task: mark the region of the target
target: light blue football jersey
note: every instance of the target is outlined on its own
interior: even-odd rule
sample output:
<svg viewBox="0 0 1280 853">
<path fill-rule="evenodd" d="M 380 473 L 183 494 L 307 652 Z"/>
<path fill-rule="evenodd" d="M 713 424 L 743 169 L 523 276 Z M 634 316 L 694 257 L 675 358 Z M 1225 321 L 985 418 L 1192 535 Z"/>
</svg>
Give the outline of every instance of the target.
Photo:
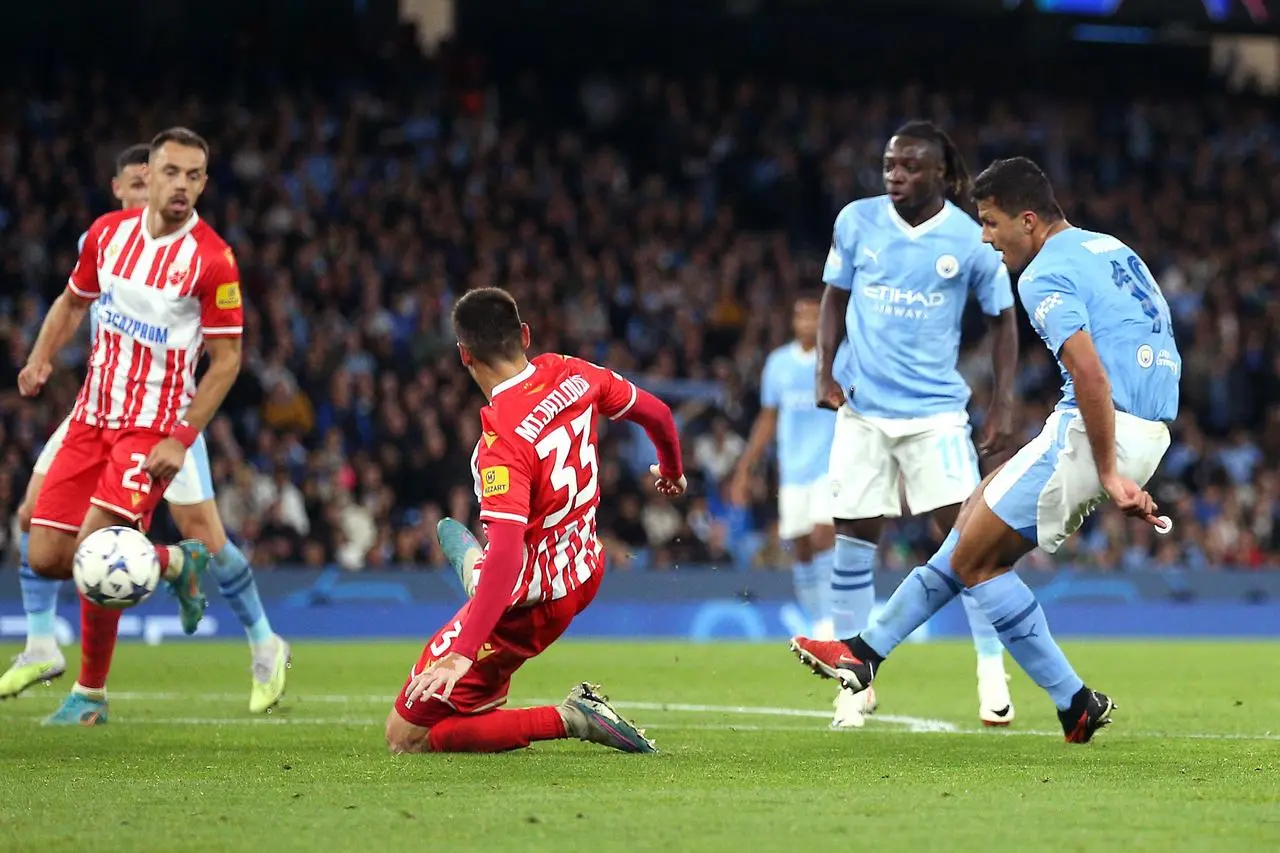
<svg viewBox="0 0 1280 853">
<path fill-rule="evenodd" d="M 939 214 L 918 226 L 910 226 L 898 214 L 887 196 L 877 196 L 848 204 L 836 218 L 832 243 L 823 274 L 824 283 L 851 292 L 846 319 L 846 339 L 836 360 L 835 378 L 845 390 L 855 389 L 847 402 L 855 411 L 868 416 L 901 419 L 964 411 L 971 393 L 957 369 L 963 312 L 970 293 L 975 295 L 987 316 L 995 316 L 1014 305 L 1010 279 L 999 254 L 981 242 L 981 227 L 960 208 L 947 201 Z"/>
<path fill-rule="evenodd" d="M 1177 414 L 1182 363 L 1173 335 L 1170 309 L 1147 267 L 1132 249 L 1113 236 L 1072 227 L 1050 238 L 1022 275 L 1018 284 L 1019 296 L 1035 329 L 1058 360 L 1064 381 L 1059 409 L 1077 407 L 1073 381 L 1060 360 L 1060 350 L 1067 339 L 1080 330 L 1088 331 L 1109 378 L 1115 409 L 1151 421 L 1173 421 Z"/>
<path fill-rule="evenodd" d="M 836 412 L 818 408 L 816 404 L 816 351 L 805 352 L 797 342 L 775 349 L 766 359 L 761 382 L 761 402 L 764 407 L 777 409 L 776 453 L 778 462 L 780 486 L 812 484 L 826 475 L 835 426 Z"/>
</svg>

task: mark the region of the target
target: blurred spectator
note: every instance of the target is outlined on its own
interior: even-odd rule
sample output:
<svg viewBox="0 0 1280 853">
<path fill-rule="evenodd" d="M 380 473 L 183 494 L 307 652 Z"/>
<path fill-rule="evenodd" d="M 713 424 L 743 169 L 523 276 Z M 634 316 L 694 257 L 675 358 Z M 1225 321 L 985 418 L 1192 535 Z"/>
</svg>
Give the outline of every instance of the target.
<svg viewBox="0 0 1280 853">
<path fill-rule="evenodd" d="M 77 236 L 108 204 L 106 156 L 180 119 L 207 133 L 213 148 L 212 178 L 199 212 L 235 244 L 247 300 L 244 373 L 208 434 L 221 511 L 231 534 L 253 551 L 256 564 L 440 565 L 433 524 L 445 513 L 477 524 L 469 463 L 483 401 L 457 360 L 447 316 L 454 299 L 469 287 L 496 283 L 512 290 L 532 327 L 535 350 L 576 353 L 630 374 L 676 408 L 696 490 L 680 505 L 654 500 L 643 478 L 653 450 L 627 426 L 602 427 L 600 523 L 615 565 L 775 565 L 779 559 L 771 480 L 753 485 L 751 511 L 737 520 L 716 493 L 743 448 L 764 355 L 787 339 L 786 307 L 802 289 L 818 285 L 833 216 L 849 199 L 879 192 L 879 158 L 885 138 L 902 118 L 922 114 L 944 123 L 974 166 L 1015 151 L 1038 158 L 1053 172 L 1069 219 L 1125 238 L 1149 261 L 1171 304 L 1185 361 L 1184 406 L 1156 493 L 1179 519 L 1174 535 L 1163 538 L 1104 509 L 1052 564 L 1033 554 L 1026 567 L 1074 564 L 1117 572 L 1209 564 L 1248 569 L 1275 566 L 1280 554 L 1280 107 L 1239 98 L 1160 97 L 1133 103 L 996 97 L 904 87 L 831 92 L 726 80 L 594 75 L 570 89 L 527 76 L 513 88 L 475 89 L 459 113 L 428 65 L 398 92 L 375 87 L 376 61 L 367 78 L 347 80 L 341 98 L 299 82 L 278 85 L 251 106 L 200 96 L 142 104 L 123 86 L 90 88 L 68 74 L 41 94 L 10 87 L 0 102 L 0 276 L 0 390 L 0 512 L 12 516 L 39 446 L 71 405 L 86 350 L 76 345 L 39 401 L 19 401 L 11 390 L 49 302 L 63 286 Z M 1032 436 L 1057 398 L 1058 370 L 1026 325 L 1018 380 L 1020 434 Z M 885 564 L 910 567 L 930 548 L 929 532 L 908 521 L 885 541 Z M 973 420 L 982 424 L 990 378 L 985 354 L 966 351 L 961 368 L 974 385 Z"/>
</svg>

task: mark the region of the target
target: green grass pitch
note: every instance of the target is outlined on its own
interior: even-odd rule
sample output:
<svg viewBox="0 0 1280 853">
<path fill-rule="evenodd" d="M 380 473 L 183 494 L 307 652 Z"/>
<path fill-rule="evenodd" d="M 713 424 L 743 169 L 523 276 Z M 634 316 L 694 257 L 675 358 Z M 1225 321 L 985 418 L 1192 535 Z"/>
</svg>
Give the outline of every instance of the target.
<svg viewBox="0 0 1280 853">
<path fill-rule="evenodd" d="M 248 657 L 245 647 L 221 642 L 118 648 L 110 725 L 94 730 L 41 728 L 37 721 L 54 708 L 72 679 L 0 705 L 0 850 L 7 851 L 464 851 L 859 851 L 1259 851 L 1280 850 L 1280 643 L 1077 642 L 1066 645 L 1079 670 L 1119 702 L 1114 724 L 1087 748 L 1064 745 L 1049 701 L 1018 672 L 1013 679 L 1017 721 L 1008 732 L 985 731 L 977 724 L 973 651 L 961 642 L 904 646 L 877 680 L 882 712 L 860 732 L 827 730 L 833 687 L 805 673 L 782 645 L 562 642 L 517 675 L 511 703 L 557 700 L 577 681 L 594 680 L 659 742 L 659 756 L 627 756 L 574 740 L 496 756 L 389 756 L 381 739 L 385 713 L 421 647 L 406 643 L 297 644 L 286 702 L 270 719 L 247 715 Z"/>
</svg>

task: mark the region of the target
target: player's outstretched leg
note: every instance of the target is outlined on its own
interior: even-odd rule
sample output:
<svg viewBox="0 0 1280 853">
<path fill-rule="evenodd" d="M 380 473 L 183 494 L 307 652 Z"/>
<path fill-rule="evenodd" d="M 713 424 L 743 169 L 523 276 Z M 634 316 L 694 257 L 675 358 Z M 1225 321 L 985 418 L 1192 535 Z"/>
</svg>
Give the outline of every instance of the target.
<svg viewBox="0 0 1280 853">
<path fill-rule="evenodd" d="M 529 708 L 494 710 L 473 714 L 450 714 L 426 727 L 407 722 L 397 708 L 389 715 L 386 733 L 389 749 L 394 753 L 453 752 L 492 753 L 524 748 L 537 741 L 576 738 L 631 753 L 655 753 L 657 749 L 653 742 L 645 737 L 644 732 L 619 714 L 599 691 L 599 687 L 583 683 L 572 689 L 566 699 L 557 706 L 548 705 Z"/>
<path fill-rule="evenodd" d="M 477 540 L 466 525 L 450 517 L 444 517 L 437 525 L 436 531 L 438 541 L 448 561 L 456 573 L 465 593 L 469 597 L 474 594 L 475 585 L 473 577 L 473 568 L 483 555 L 483 550 Z"/>
<path fill-rule="evenodd" d="M 1004 665 L 1004 647 L 996 630 L 971 594 L 967 592 L 961 596 L 976 650 L 979 705 L 979 718 L 984 725 L 1000 727 L 1009 725 L 1013 721 L 1015 713 L 1008 685 L 1008 677 Z"/>
<path fill-rule="evenodd" d="M 792 638 L 791 648 L 806 665 L 824 677 L 839 678 L 844 686 L 858 693 L 869 687 L 880 664 L 897 645 L 960 593 L 963 587 L 952 571 L 951 560 L 960 535 L 953 530 L 933 557 L 924 565 L 916 568 L 898 587 L 885 605 L 875 622 L 859 635 L 845 640 L 823 642 L 801 637 Z"/>
<path fill-rule="evenodd" d="M 1015 660 L 1053 699 L 1068 743 L 1084 743 L 1109 722 L 1114 705 L 1108 697 L 1086 687 L 1051 636 L 1044 614 L 1029 587 L 1009 568 L 1033 545 L 996 516 L 980 496 L 960 523 L 961 532 L 953 531 L 925 570 L 916 569 L 895 592 L 880 619 L 859 637 L 837 643 L 820 643 L 804 638 L 793 638 L 792 649 L 818 674 L 838 678 L 845 687 L 863 691 L 870 685 L 883 660 L 906 636 L 960 591 L 961 578 Z"/>
<path fill-rule="evenodd" d="M 65 659 L 54 635 L 57 596 L 63 581 L 38 576 L 30 567 L 27 557 L 28 534 L 24 531 L 19 538 L 20 563 L 19 576 L 23 606 L 26 616 L 27 639 L 25 650 L 15 657 L 10 668 L 0 676 L 0 700 L 15 697 L 34 684 L 53 680 L 65 674 Z"/>
</svg>

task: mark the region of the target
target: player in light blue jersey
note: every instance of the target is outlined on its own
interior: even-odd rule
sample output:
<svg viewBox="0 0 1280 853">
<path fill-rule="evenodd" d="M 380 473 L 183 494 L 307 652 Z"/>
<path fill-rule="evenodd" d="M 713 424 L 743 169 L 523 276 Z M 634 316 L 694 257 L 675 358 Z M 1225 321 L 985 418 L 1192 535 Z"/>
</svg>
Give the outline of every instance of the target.
<svg viewBox="0 0 1280 853">
<path fill-rule="evenodd" d="M 263 713 L 277 704 L 283 693 L 289 661 L 289 645 L 273 632 L 261 604 L 251 569 L 243 553 L 228 539 L 216 506 L 206 442 L 202 434 L 188 450 L 184 465 L 164 491 L 175 524 L 184 538 L 203 541 L 213 556 L 209 569 L 249 637 L 253 660 L 250 711 Z M 34 502 L 66 434 L 69 418 L 50 436 L 37 459 L 19 512 L 21 564 L 19 574 L 24 609 L 27 619 L 27 642 L 24 650 L 0 677 L 0 699 L 15 697 L 35 683 L 49 681 L 65 673 L 65 660 L 54 634 L 57 597 L 62 581 L 40 577 L 27 564 L 26 545 Z M 147 168 L 151 147 L 147 143 L 129 147 L 118 155 L 111 190 L 124 210 L 145 207 L 148 197 Z M 91 337 L 96 334 L 95 311 L 89 312 Z M 76 251 L 82 251 L 85 238 L 82 234 Z"/>
<path fill-rule="evenodd" d="M 834 414 L 815 405 L 816 340 L 819 303 L 817 297 L 803 296 L 795 302 L 793 317 L 794 341 L 775 350 L 767 357 L 761 380 L 761 410 L 752 427 L 747 446 L 738 463 L 730 490 L 731 501 L 740 506 L 748 503 L 752 475 L 775 434 L 779 484 L 778 507 L 778 536 L 790 546 L 794 560 L 792 569 L 796 597 L 817 638 L 835 638 L 826 602 L 834 556 L 830 485 L 826 476 L 835 422 Z"/>
<path fill-rule="evenodd" d="M 1110 498 L 1122 512 L 1168 532 L 1168 521 L 1155 516 L 1157 505 L 1144 489 L 1170 444 L 1168 424 L 1177 416 L 1181 359 L 1173 337 L 1169 307 L 1138 254 L 1113 236 L 1077 229 L 1067 221 L 1042 170 L 1025 157 L 997 161 L 976 179 L 974 191 L 985 240 L 1001 252 L 1011 273 L 1021 273 L 1018 293 L 1035 329 L 1058 360 L 1064 379 L 1062 398 L 1041 433 L 975 490 L 942 548 L 899 587 L 874 625 L 851 640 L 826 643 L 797 638 L 792 645 L 806 664 L 856 690 L 869 686 L 884 659 L 906 636 L 964 588 L 981 605 L 1015 660 L 1053 698 L 1067 742 L 1084 743 L 1111 720 L 1112 699 L 1085 686 L 1051 636 L 1044 614 L 1031 591 L 1011 567 L 1036 545 L 1052 555 L 1098 505 Z"/>
<path fill-rule="evenodd" d="M 931 517 L 941 531 L 951 530 L 961 504 L 981 480 L 966 409 L 971 392 L 957 369 L 963 312 L 972 295 L 989 321 L 996 389 L 981 445 L 984 453 L 999 453 L 1010 440 L 1017 337 L 1011 284 L 998 254 L 982 243 L 979 225 L 950 199 L 965 197 L 970 173 L 949 137 L 929 122 L 912 122 L 899 129 L 886 145 L 882 171 L 887 194 L 850 203 L 838 215 L 825 269 L 818 351 L 818 403 L 839 412 L 830 463 L 836 536 L 831 602 L 837 636 L 850 636 L 867 628 L 875 601 L 873 564 L 886 520 L 906 511 Z M 1001 646 L 990 624 L 967 595 L 964 600 L 978 655 L 979 717 L 986 725 L 1007 726 L 1014 717 Z M 834 727 L 859 726 L 876 701 L 872 690 L 859 695 L 844 690 L 837 694 Z"/>
</svg>

